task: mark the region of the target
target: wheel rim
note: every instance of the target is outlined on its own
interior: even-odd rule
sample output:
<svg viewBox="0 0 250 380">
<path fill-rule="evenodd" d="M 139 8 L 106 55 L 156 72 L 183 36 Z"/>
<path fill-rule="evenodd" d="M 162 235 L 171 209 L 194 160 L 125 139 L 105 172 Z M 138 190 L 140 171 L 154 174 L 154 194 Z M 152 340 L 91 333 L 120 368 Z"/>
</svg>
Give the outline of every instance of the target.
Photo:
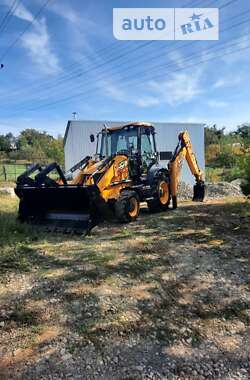
<svg viewBox="0 0 250 380">
<path fill-rule="evenodd" d="M 138 205 L 137 199 L 135 198 L 131 198 L 130 201 L 129 213 L 130 217 L 135 217 L 137 215 L 139 206 Z"/>
<path fill-rule="evenodd" d="M 159 185 L 159 197 L 161 204 L 165 205 L 165 203 L 166 205 L 169 199 L 169 188 L 167 183 L 165 182 L 161 182 Z"/>
</svg>

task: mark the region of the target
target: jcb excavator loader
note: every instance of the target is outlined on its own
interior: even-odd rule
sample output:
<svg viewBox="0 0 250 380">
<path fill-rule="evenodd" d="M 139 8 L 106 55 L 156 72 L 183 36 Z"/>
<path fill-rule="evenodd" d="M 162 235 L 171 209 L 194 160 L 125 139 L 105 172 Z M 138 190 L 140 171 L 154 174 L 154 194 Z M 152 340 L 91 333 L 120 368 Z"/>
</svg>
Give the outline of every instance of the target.
<svg viewBox="0 0 250 380">
<path fill-rule="evenodd" d="M 49 230 L 80 233 L 87 232 L 102 219 L 117 219 L 122 222 L 130 222 L 137 218 L 140 208 L 140 202 L 147 202 L 148 208 L 152 211 L 163 211 L 167 209 L 172 201 L 173 208 L 177 208 L 177 190 L 180 177 L 182 161 L 185 158 L 195 179 L 193 201 L 204 201 L 205 187 L 202 172 L 199 167 L 187 131 L 179 133 L 179 142 L 167 167 L 160 165 L 160 153 L 157 152 L 154 125 L 136 122 L 115 128 L 104 128 L 97 136 L 97 149 L 94 157 L 86 157 L 64 174 L 60 167 L 55 163 L 43 168 L 37 164 L 18 177 L 15 192 L 20 199 L 19 210 L 19 220 L 46 226 Z M 51 178 L 51 173 L 57 171 L 58 180 Z M 95 135 L 90 135 L 91 141 L 95 141 Z M 74 172 L 78 174 L 73 178 L 69 178 Z"/>
</svg>

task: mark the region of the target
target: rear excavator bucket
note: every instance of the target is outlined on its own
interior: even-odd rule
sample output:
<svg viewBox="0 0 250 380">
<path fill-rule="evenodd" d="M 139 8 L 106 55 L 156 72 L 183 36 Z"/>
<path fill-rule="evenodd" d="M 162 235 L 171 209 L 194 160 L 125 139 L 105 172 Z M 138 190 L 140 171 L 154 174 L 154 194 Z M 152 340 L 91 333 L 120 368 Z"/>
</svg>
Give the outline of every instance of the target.
<svg viewBox="0 0 250 380">
<path fill-rule="evenodd" d="M 98 220 L 98 201 L 100 201 L 99 189 L 94 185 L 90 186 L 74 185 L 67 184 L 67 182 L 62 171 L 58 165 L 54 163 L 43 169 L 40 166 L 36 165 L 23 174 L 18 178 L 15 190 L 16 195 L 20 198 L 19 211 L 19 220 L 43 227 L 44 230 L 58 232 L 84 234 L 88 233 L 93 226 L 97 224 Z M 49 177 L 48 173 L 56 169 L 60 177 L 60 184 Z M 31 175 L 38 170 L 38 174 L 32 179 Z"/>
<path fill-rule="evenodd" d="M 204 182 L 198 182 L 194 185 L 193 190 L 193 199 L 191 200 L 198 202 L 202 202 L 204 199 L 206 190 Z"/>
</svg>

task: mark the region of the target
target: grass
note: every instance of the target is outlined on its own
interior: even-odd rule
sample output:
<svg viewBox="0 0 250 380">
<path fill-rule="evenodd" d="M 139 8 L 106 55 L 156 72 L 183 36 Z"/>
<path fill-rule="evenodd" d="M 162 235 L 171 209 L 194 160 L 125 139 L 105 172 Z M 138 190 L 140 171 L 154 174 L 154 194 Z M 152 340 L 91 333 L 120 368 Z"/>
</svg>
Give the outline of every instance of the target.
<svg viewBox="0 0 250 380">
<path fill-rule="evenodd" d="M 5 169 L 6 177 L 7 181 L 12 182 L 10 181 L 15 181 L 19 175 L 23 173 L 27 169 L 27 165 L 23 164 L 1 164 L 0 167 L 0 182 L 5 181 L 4 171 L 4 167 Z"/>
<path fill-rule="evenodd" d="M 217 330 L 224 326 L 229 330 L 238 323 L 243 323 L 240 338 L 244 338 L 245 326 L 249 322 L 246 302 L 248 279 L 246 270 L 249 257 L 249 245 L 247 241 L 249 230 L 250 205 L 245 199 L 231 199 L 204 204 L 184 203 L 177 210 L 151 215 L 145 209 L 137 222 L 126 225 L 106 223 L 95 228 L 84 241 L 81 237 L 40 233 L 28 226 L 16 222 L 18 199 L 1 196 L 0 200 L 0 298 L 1 308 L 10 311 L 4 328 L 6 340 L 0 344 L 7 349 L 36 347 L 37 341 L 42 343 L 45 348 L 48 343 L 46 339 L 50 339 L 50 345 L 56 352 L 59 339 L 65 338 L 68 343 L 68 351 L 73 355 L 81 351 L 81 347 L 92 343 L 98 353 L 107 345 L 120 344 L 128 339 L 139 339 L 142 346 L 145 339 L 152 339 L 168 349 L 177 349 L 181 345 L 191 350 L 211 342 Z M 215 349 L 220 344 L 217 340 Z M 232 271 L 240 275 L 232 275 Z M 11 339 L 7 337 L 9 331 Z"/>
<path fill-rule="evenodd" d="M 12 184 L 16 182 L 18 176 L 25 172 L 27 169 L 31 164 L 20 164 L 22 163 L 14 164 L 16 163 L 10 164 L 1 164 L 0 162 L 0 185 L 3 186 L 8 186 L 8 185 L 12 187 L 14 185 Z M 50 177 L 53 179 L 57 179 L 59 174 L 55 171 L 54 171 L 50 173 Z M 35 175 L 31 175 L 31 177 L 34 176 Z M 6 176 L 4 174 L 5 172 Z"/>
<path fill-rule="evenodd" d="M 30 258 L 34 252 L 34 251 L 30 245 L 31 242 L 37 240 L 37 233 L 34 233 L 32 227 L 23 224 L 17 223 L 16 219 L 17 215 L 18 202 L 16 198 L 11 198 L 7 196 L 0 196 L 0 246 L 1 250 L 0 261 L 0 274 L 12 269 L 15 270 L 29 271 L 31 268 L 31 263 Z"/>
</svg>

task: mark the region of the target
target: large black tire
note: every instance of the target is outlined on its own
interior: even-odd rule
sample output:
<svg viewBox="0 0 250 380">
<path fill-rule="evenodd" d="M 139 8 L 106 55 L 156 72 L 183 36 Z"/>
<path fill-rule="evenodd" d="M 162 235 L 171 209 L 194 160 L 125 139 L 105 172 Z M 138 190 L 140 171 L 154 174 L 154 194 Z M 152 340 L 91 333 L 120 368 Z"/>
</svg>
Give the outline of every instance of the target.
<svg viewBox="0 0 250 380">
<path fill-rule="evenodd" d="M 21 222 L 25 222 L 27 219 L 29 214 L 29 210 L 27 205 L 23 199 L 20 199 L 18 213 L 18 220 Z"/>
<path fill-rule="evenodd" d="M 165 211 L 169 208 L 170 200 L 171 200 L 169 183 L 168 178 L 164 177 L 161 179 L 157 180 L 157 181 L 153 187 L 153 195 L 154 199 L 148 201 L 147 203 L 148 207 L 151 212 L 156 212 Z"/>
<path fill-rule="evenodd" d="M 131 190 L 124 190 L 118 199 L 115 204 L 115 214 L 118 220 L 123 223 L 128 223 L 133 221 L 136 220 L 139 214 L 140 208 L 140 200 L 138 195 L 135 191 Z"/>
</svg>

